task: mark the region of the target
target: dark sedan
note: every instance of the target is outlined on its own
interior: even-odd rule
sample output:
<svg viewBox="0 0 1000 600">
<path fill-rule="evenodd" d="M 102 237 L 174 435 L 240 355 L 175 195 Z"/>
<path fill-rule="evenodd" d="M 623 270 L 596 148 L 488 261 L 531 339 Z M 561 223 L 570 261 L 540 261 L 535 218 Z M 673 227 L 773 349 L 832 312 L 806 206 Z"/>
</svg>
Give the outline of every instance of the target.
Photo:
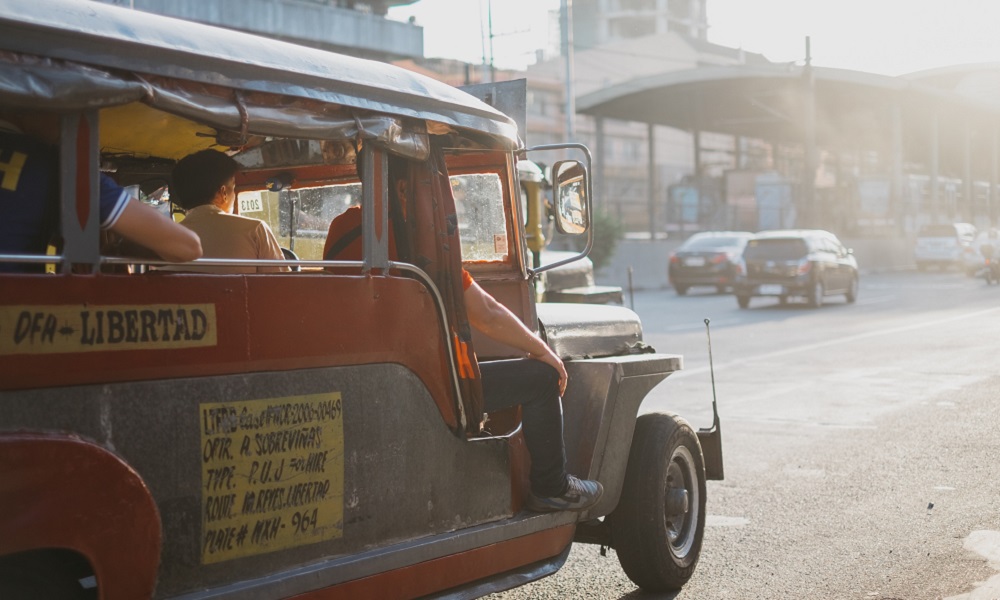
<svg viewBox="0 0 1000 600">
<path fill-rule="evenodd" d="M 670 254 L 668 270 L 669 281 L 678 295 L 684 295 L 689 288 L 696 286 L 713 286 L 721 293 L 732 286 L 740 266 L 741 255 L 747 243 L 753 236 L 751 232 L 737 231 L 712 231 L 694 234 Z"/>
<path fill-rule="evenodd" d="M 758 233 L 747 245 L 743 253 L 744 271 L 736 283 L 735 292 L 739 307 L 748 308 L 752 296 L 776 296 L 783 304 L 790 297 L 803 297 L 812 308 L 821 306 L 826 296 L 843 295 L 848 303 L 854 303 L 858 293 L 858 266 L 852 251 L 844 246 L 834 234 L 821 230 L 777 230 Z"/>
</svg>

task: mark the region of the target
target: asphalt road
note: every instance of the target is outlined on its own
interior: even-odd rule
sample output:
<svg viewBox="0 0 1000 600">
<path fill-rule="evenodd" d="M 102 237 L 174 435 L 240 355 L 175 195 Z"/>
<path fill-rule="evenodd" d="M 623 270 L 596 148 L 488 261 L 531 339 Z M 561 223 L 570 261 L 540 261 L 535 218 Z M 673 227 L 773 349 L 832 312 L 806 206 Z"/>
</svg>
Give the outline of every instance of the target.
<svg viewBox="0 0 1000 600">
<path fill-rule="evenodd" d="M 865 275 L 856 304 L 832 297 L 818 310 L 799 304 L 780 306 L 772 299 L 754 299 L 749 310 L 738 310 L 734 297 L 696 288 L 683 298 L 668 290 L 636 293 L 633 306 L 643 321 L 646 342 L 661 352 L 684 354 L 686 369 L 669 377 L 650 393 L 640 411 L 674 410 L 698 427 L 710 425 L 712 392 L 704 318 L 711 320 L 716 390 L 723 426 L 726 480 L 708 483 L 708 519 L 700 562 L 691 581 L 679 594 L 644 594 L 622 573 L 613 550 L 601 558 L 597 547 L 576 544 L 565 567 L 549 578 L 491 597 L 500 600 L 527 598 L 827 599 L 904 600 L 937 599 L 971 600 L 1000 599 L 1000 289 L 953 272 Z"/>
</svg>

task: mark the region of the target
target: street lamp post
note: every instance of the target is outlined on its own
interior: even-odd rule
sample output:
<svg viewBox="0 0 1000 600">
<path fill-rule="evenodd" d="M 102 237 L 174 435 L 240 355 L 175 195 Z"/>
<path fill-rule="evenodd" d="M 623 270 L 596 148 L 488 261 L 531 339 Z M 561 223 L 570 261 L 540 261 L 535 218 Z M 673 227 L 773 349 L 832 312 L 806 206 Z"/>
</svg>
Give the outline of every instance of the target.
<svg viewBox="0 0 1000 600">
<path fill-rule="evenodd" d="M 572 0 L 561 0 L 561 7 L 560 20 L 561 24 L 562 52 L 565 64 L 565 105 L 566 127 L 566 142 L 575 142 L 575 98 L 573 88 L 573 38 L 572 15 Z"/>
</svg>

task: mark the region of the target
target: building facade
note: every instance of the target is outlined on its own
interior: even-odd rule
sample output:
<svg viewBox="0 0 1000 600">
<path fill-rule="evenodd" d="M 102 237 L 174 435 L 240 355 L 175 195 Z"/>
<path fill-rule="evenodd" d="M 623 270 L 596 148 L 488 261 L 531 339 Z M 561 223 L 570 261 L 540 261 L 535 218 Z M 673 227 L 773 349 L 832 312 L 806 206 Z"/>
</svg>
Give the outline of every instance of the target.
<svg viewBox="0 0 1000 600">
<path fill-rule="evenodd" d="M 578 48 L 593 48 L 618 41 L 655 35 L 661 35 L 672 32 L 691 39 L 706 41 L 708 26 L 706 10 L 707 0 L 573 0 L 573 23 L 574 45 Z"/>
</svg>

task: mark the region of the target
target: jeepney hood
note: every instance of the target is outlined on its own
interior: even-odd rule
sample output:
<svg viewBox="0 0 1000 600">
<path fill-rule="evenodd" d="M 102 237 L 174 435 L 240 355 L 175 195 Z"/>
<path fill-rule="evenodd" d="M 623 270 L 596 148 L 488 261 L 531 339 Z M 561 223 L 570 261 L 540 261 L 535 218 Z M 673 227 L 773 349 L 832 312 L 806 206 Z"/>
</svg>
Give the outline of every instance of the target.
<svg viewBox="0 0 1000 600">
<path fill-rule="evenodd" d="M 541 329 L 550 347 L 562 358 L 588 358 L 632 354 L 642 350 L 642 327 L 638 315 L 630 309 L 617 306 L 563 303 L 538 303 L 536 309 Z"/>
</svg>

